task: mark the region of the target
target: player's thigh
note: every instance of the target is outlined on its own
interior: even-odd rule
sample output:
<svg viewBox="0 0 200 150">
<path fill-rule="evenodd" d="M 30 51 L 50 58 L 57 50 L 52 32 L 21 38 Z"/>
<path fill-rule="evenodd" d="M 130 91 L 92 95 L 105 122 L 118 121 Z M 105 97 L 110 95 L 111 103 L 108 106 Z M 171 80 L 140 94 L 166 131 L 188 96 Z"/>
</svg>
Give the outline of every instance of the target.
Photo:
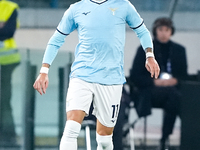
<svg viewBox="0 0 200 150">
<path fill-rule="evenodd" d="M 89 114 L 89 109 L 93 98 L 93 94 L 90 89 L 91 87 L 91 83 L 86 82 L 82 80 L 75 78 L 74 78 L 70 80 L 70 82 L 67 94 L 66 104 L 67 120 L 74 120 L 79 122 L 83 119 L 85 115 Z"/>
<path fill-rule="evenodd" d="M 113 85 L 109 86 L 101 85 L 96 85 L 94 95 L 94 102 L 93 104 L 94 108 L 93 113 L 101 124 L 101 125 L 98 126 L 104 125 L 103 126 L 111 128 L 115 126 L 117 119 L 119 111 L 121 98 L 122 90 L 122 85 Z"/>
</svg>

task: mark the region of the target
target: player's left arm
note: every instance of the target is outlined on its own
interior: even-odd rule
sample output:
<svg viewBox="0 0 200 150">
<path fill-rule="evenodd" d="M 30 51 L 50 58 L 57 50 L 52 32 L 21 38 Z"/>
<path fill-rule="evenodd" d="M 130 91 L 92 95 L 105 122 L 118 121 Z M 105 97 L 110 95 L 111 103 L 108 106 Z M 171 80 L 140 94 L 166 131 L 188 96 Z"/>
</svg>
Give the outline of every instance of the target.
<svg viewBox="0 0 200 150">
<path fill-rule="evenodd" d="M 160 69 L 156 60 L 155 59 L 153 52 L 153 45 L 151 36 L 149 32 L 144 23 L 143 19 L 142 19 L 137 11 L 133 5 L 129 2 L 127 4 L 127 9 L 126 7 L 127 12 L 126 19 L 127 24 L 132 28 L 139 38 L 142 46 L 146 53 L 146 61 L 145 66 L 147 70 L 151 73 L 151 77 L 153 77 L 158 78 L 160 70 Z"/>
<path fill-rule="evenodd" d="M 159 65 L 158 64 L 156 60 L 155 59 L 153 51 L 153 45 L 151 36 L 148 30 L 144 24 L 143 22 L 138 28 L 133 29 L 134 31 L 137 35 L 140 40 L 140 42 L 142 46 L 146 53 L 146 61 L 145 66 L 147 70 L 151 73 L 151 77 L 154 78 L 152 77 L 158 78 L 160 71 Z"/>
<path fill-rule="evenodd" d="M 148 47 L 148 48 L 145 49 L 146 55 L 146 60 L 145 65 L 146 69 L 150 72 L 152 78 L 155 77 L 157 79 L 159 75 L 160 71 L 159 65 L 158 65 L 157 61 L 156 61 L 153 53 L 153 49 Z"/>
</svg>

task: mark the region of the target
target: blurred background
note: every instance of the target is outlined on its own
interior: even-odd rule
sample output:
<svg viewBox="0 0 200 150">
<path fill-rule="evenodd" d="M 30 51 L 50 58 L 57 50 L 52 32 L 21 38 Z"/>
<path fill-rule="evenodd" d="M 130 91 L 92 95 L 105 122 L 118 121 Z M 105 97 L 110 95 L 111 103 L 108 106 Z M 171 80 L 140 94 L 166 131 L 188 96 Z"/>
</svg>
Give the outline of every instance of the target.
<svg viewBox="0 0 200 150">
<path fill-rule="evenodd" d="M 69 73 L 69 67 L 73 60 L 73 53 L 78 40 L 77 31 L 75 31 L 68 36 L 65 43 L 60 50 L 50 69 L 49 77 L 50 83 L 46 94 L 42 96 L 32 90 L 32 82 L 38 74 L 41 66 L 43 54 L 49 39 L 54 32 L 65 11 L 72 3 L 77 2 L 77 0 L 12 0 L 20 6 L 19 12 L 20 28 L 15 32 L 15 37 L 21 56 L 21 64 L 13 71 L 12 86 L 13 95 L 11 99 L 16 133 L 17 133 L 17 147 L 12 149 L 22 149 L 28 150 L 35 149 L 58 149 L 60 135 L 63 129 L 65 118 L 65 103 L 66 89 L 68 82 L 66 75 Z M 159 17 L 170 17 L 173 19 L 176 30 L 176 32 L 172 39 L 186 47 L 188 65 L 188 74 L 193 75 L 197 75 L 200 68 L 200 59 L 199 55 L 200 41 L 200 0 L 130 0 L 144 20 L 147 27 L 151 32 L 153 21 Z M 147 129 L 147 146 L 153 146 L 157 145 L 161 135 L 162 114 L 162 110 L 158 109 L 153 109 L 153 114 L 148 118 Z M 140 44 L 138 39 L 133 31 L 127 26 L 126 42 L 125 49 L 125 75 L 128 76 L 137 48 Z M 144 137 L 143 128 L 144 126 L 142 118 L 135 126 L 134 131 L 134 138 L 135 144 L 139 147 L 142 143 Z M 181 124 L 178 118 L 174 131 L 174 134 L 170 137 L 171 145 L 180 146 L 181 132 Z M 85 136 L 85 132 L 84 128 L 81 132 L 79 139 L 79 149 L 86 149 Z M 138 117 L 133 109 L 130 114 L 130 123 Z M 0 147 L 1 150 L 6 149 L 6 147 Z M 8 149 L 13 147 L 6 146 Z M 190 149 L 193 150 L 199 150 L 197 149 Z"/>
</svg>

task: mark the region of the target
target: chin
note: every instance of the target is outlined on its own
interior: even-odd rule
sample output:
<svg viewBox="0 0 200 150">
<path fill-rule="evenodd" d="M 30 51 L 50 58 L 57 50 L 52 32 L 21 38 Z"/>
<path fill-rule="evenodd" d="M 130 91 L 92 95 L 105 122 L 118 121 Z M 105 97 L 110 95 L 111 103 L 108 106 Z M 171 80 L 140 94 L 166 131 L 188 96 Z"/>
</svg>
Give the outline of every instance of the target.
<svg viewBox="0 0 200 150">
<path fill-rule="evenodd" d="M 166 43 L 170 40 L 166 40 L 164 39 L 159 41 L 162 43 Z"/>
</svg>

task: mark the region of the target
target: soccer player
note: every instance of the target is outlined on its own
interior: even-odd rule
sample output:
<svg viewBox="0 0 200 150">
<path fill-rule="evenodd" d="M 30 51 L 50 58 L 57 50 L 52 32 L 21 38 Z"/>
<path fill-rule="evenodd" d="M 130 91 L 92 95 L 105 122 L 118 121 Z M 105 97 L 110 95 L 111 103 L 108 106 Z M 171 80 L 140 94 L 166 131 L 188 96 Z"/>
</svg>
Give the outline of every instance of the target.
<svg viewBox="0 0 200 150">
<path fill-rule="evenodd" d="M 94 110 L 93 113 L 97 119 L 96 135 L 97 145 L 98 143 L 97 150 L 113 150 L 112 135 L 113 131 L 118 115 L 123 84 L 125 83 L 125 78 L 123 69 L 124 61 L 123 59 L 124 55 L 125 31 L 126 23 L 135 31 L 146 53 L 146 67 L 152 77 L 158 78 L 159 72 L 159 67 L 154 57 L 152 40 L 149 32 L 144 24 L 143 20 L 137 12 L 133 5 L 127 0 L 83 0 L 70 6 L 68 10 L 65 13 L 55 32 L 49 41 L 44 55 L 43 62 L 39 75 L 34 84 L 34 88 L 41 94 L 45 93 L 48 86 L 48 74 L 49 68 L 56 55 L 58 50 L 65 40 L 66 36 L 76 29 L 78 31 L 79 41 L 75 51 L 75 59 L 71 67 L 70 80 L 66 102 L 67 119 L 66 124 L 60 144 L 60 150 L 77 150 L 77 138 L 81 128 L 81 124 L 84 118 L 88 113 L 91 102 L 93 101 Z"/>
</svg>

